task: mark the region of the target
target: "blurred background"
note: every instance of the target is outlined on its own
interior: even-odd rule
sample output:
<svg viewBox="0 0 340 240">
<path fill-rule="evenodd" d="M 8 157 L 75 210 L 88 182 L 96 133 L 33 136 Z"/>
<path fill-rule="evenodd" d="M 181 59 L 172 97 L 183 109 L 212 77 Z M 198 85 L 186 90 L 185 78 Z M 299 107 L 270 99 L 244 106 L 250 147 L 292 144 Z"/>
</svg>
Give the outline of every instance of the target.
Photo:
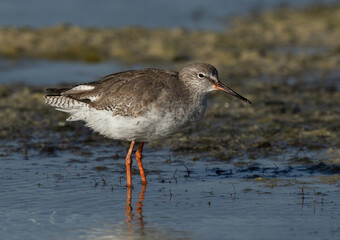
<svg viewBox="0 0 340 240">
<path fill-rule="evenodd" d="M 258 76 L 269 73 L 277 74 L 279 68 L 289 75 L 296 73 L 299 63 L 291 64 L 288 55 L 297 54 L 323 55 L 329 47 L 337 47 L 335 32 L 330 32 L 329 27 L 339 27 L 334 25 L 336 9 L 331 16 L 325 17 L 328 10 L 322 7 L 330 4 L 335 5 L 339 1 L 329 0 L 320 1 L 310 0 L 291 1 L 273 0 L 257 1 L 245 0 L 220 1 L 222 0 L 185 2 L 177 0 L 169 2 L 162 2 L 150 0 L 129 2 L 104 0 L 99 3 L 81 0 L 52 2 L 42 0 L 20 1 L 0 0 L 0 65 L 1 73 L 0 83 L 19 82 L 38 84 L 85 81 L 85 73 L 91 79 L 116 71 L 147 66 L 178 68 L 185 63 L 195 61 L 204 61 L 212 63 L 234 77 Z M 277 65 L 276 69 L 268 65 L 268 61 L 281 62 L 285 57 L 286 61 Z M 299 14 L 292 9 L 305 9 L 311 6 L 319 6 Z M 56 73 L 62 70 L 65 75 L 61 78 Z M 276 12 L 259 14 L 269 10 L 276 10 Z M 23 60 L 30 57 L 30 61 Z M 45 60 L 58 60 L 53 62 Z M 62 61 L 74 61 L 66 63 Z M 87 63 L 98 63 L 93 65 Z"/>
<path fill-rule="evenodd" d="M 219 0 L 205 1 L 201 0 L 191 1 L 185 1 L 175 0 L 170 2 L 166 1 L 149 0 L 141 1 L 127 1 L 119 0 L 115 1 L 105 0 L 101 0 L 100 3 L 89 0 L 76 0 L 70 1 L 62 0 L 57 2 L 53 1 L 34 0 L 28 1 L 20 0 L 16 1 L 6 0 L 0 0 L 0 25 L 5 26 L 20 26 L 39 27 L 55 25 L 64 23 L 84 27 L 117 27 L 138 26 L 152 28 L 164 28 L 184 27 L 190 29 L 199 29 L 224 30 L 223 19 L 228 19 L 234 16 L 238 16 L 270 9 L 275 9 L 281 6 L 301 7 L 305 7 L 312 4 L 324 4 L 338 2 L 334 0 L 262 0 L 258 1 L 246 0 L 231 0 L 227 1 Z"/>
<path fill-rule="evenodd" d="M 340 1 L 330 0 L 247 0 L 173 1 L 71 0 L 48 1 L 44 0 L 0 0 L 0 239 L 227 239 L 340 239 L 340 107 Z M 210 94 L 205 119 L 195 128 L 160 141 L 146 144 L 143 163 L 148 179 L 147 189 L 141 186 L 136 165 L 132 165 L 134 189 L 126 192 L 124 162 L 128 143 L 104 138 L 87 129 L 79 122 L 65 123 L 66 115 L 44 104 L 45 89 L 92 81 L 102 76 L 122 70 L 155 67 L 178 70 L 185 64 L 197 61 L 208 62 L 217 67 L 222 81 L 254 103 L 249 105 L 219 93 Z"/>
</svg>

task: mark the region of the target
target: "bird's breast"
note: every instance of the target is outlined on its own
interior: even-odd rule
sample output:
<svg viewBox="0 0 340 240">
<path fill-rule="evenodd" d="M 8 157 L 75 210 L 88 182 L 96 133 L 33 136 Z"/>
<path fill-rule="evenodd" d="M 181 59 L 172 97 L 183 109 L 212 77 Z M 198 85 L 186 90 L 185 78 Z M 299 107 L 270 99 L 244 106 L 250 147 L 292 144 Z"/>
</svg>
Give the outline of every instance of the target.
<svg viewBox="0 0 340 240">
<path fill-rule="evenodd" d="M 163 111 L 162 115 L 164 116 L 163 121 L 168 121 L 175 125 L 179 127 L 186 127 L 190 126 L 194 124 L 198 121 L 202 119 L 204 115 L 206 110 L 207 104 L 206 98 L 203 98 L 199 99 L 195 99 L 193 102 L 191 99 L 182 101 L 178 101 L 178 102 L 173 104 L 167 108 L 164 108 Z"/>
<path fill-rule="evenodd" d="M 203 101 L 199 101 L 194 104 L 190 105 L 186 111 L 186 121 L 187 119 L 188 124 L 193 124 L 198 121 L 202 119 L 205 113 L 207 105 L 207 103 L 206 99 L 201 100 Z"/>
</svg>

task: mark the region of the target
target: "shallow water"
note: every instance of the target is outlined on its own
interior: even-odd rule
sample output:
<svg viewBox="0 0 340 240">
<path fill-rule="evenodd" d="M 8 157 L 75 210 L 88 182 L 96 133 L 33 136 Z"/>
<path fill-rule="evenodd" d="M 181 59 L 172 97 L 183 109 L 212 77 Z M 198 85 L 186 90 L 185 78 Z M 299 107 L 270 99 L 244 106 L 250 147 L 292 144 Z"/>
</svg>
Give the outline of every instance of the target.
<svg viewBox="0 0 340 240">
<path fill-rule="evenodd" d="M 259 1 L 245 0 L 238 0 L 226 1 L 220 0 L 206 1 L 202 0 L 196 1 L 185 1 L 177 0 L 160 2 L 155 0 L 139 1 L 135 1 L 132 3 L 128 1 L 117 1 L 101 0 L 100 3 L 92 1 L 86 0 L 62 1 L 48 2 L 41 0 L 22 1 L 18 2 L 9 0 L 2 0 L 0 3 L 0 25 L 40 27 L 65 23 L 82 26 L 101 27 L 124 27 L 129 26 L 158 27 L 185 27 L 191 29 L 198 29 L 205 28 L 217 30 L 223 29 L 221 18 L 227 19 L 236 15 L 242 15 L 250 12 L 276 8 L 283 4 L 287 4 L 296 7 L 307 6 L 316 2 L 313 0 L 263 0 Z M 321 3 L 332 3 L 337 2 L 336 0 L 322 0 Z"/>
<path fill-rule="evenodd" d="M 0 84 L 23 83 L 33 85 L 43 85 L 50 86 L 66 83 L 73 83 L 71 84 L 93 81 L 101 77 L 114 72 L 122 71 L 131 69 L 142 68 L 142 64 L 136 64 L 128 66 L 115 61 L 108 61 L 94 64 L 82 62 L 37 60 L 16 60 L 0 59 Z"/>
<path fill-rule="evenodd" d="M 274 167 L 271 159 L 263 159 L 256 167 L 237 167 L 223 162 L 204 159 L 194 161 L 188 160 L 188 156 L 177 155 L 169 151 L 152 149 L 146 146 L 144 161 L 148 182 L 146 189 L 142 187 L 136 164 L 133 165 L 133 181 L 134 187 L 130 197 L 125 185 L 124 156 L 127 147 L 113 144 L 97 148 L 86 147 L 79 152 L 73 150 L 44 154 L 30 150 L 24 154 L 14 153 L 1 157 L 0 191 L 1 239 L 129 239 L 133 237 L 143 239 L 245 239 L 285 239 L 289 238 L 310 239 L 334 239 L 340 236 L 340 210 L 339 201 L 340 193 L 339 184 L 324 184 L 319 181 L 320 172 L 311 172 L 308 167 L 293 165 L 289 167 L 287 163 L 278 163 Z M 277 178 L 266 178 L 274 174 Z"/>
</svg>

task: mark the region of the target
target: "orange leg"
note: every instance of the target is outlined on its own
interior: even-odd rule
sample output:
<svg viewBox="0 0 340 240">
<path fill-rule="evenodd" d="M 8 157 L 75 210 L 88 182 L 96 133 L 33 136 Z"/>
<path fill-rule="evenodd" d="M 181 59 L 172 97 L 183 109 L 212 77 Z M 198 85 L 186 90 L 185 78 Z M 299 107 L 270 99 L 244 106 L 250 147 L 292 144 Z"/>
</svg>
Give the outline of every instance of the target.
<svg viewBox="0 0 340 240">
<path fill-rule="evenodd" d="M 132 184 L 131 175 L 132 156 L 133 148 L 135 144 L 134 140 L 133 142 L 132 140 L 129 148 L 128 153 L 125 159 L 126 163 L 127 182 L 127 187 L 130 188 L 131 188 Z"/>
<path fill-rule="evenodd" d="M 136 158 L 138 165 L 140 173 L 142 180 L 143 185 L 146 185 L 147 183 L 143 167 L 142 162 L 142 152 L 144 144 L 142 141 L 139 145 L 138 150 L 136 152 Z"/>
</svg>

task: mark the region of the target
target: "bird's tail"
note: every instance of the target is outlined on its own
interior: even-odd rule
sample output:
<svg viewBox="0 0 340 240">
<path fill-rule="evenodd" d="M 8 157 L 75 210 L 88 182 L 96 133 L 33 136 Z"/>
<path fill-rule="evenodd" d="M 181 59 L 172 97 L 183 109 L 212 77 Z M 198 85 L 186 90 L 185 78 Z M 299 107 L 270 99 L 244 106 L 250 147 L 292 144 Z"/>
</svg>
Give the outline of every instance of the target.
<svg viewBox="0 0 340 240">
<path fill-rule="evenodd" d="M 48 91 L 47 95 L 43 98 L 45 98 L 45 103 L 54 107 L 58 110 L 60 111 L 67 112 L 71 113 L 71 114 L 76 112 L 80 109 L 88 108 L 88 104 L 84 102 L 80 101 L 69 96 L 63 96 L 62 93 L 71 89 L 72 88 L 50 88 L 46 90 Z"/>
<path fill-rule="evenodd" d="M 68 112 L 73 109 L 77 109 L 86 107 L 89 105 L 85 103 L 78 101 L 78 100 L 63 96 L 54 96 L 46 95 L 45 98 L 45 103 L 57 108 L 57 110 L 62 111 Z"/>
</svg>

